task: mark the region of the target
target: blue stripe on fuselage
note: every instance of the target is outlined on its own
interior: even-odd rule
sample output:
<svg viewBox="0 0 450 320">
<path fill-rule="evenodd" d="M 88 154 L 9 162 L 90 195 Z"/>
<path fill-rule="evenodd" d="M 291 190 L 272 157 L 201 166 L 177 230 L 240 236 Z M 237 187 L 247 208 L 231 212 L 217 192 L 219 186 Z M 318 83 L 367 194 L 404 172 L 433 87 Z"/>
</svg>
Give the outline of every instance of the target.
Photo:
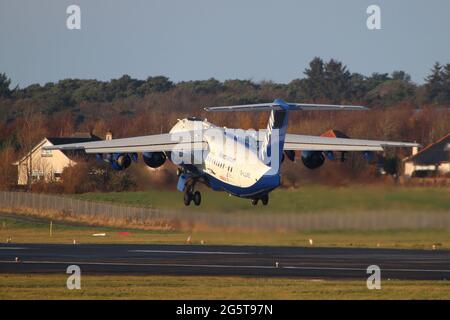
<svg viewBox="0 0 450 320">
<path fill-rule="evenodd" d="M 269 192 L 278 187 L 281 183 L 281 179 L 279 174 L 271 175 L 265 175 L 260 178 L 256 183 L 249 187 L 241 187 L 230 184 L 222 181 L 206 173 L 205 179 L 208 184 L 213 190 L 218 191 L 225 191 L 231 194 L 236 196 L 245 198 L 249 198 L 265 194 Z"/>
</svg>

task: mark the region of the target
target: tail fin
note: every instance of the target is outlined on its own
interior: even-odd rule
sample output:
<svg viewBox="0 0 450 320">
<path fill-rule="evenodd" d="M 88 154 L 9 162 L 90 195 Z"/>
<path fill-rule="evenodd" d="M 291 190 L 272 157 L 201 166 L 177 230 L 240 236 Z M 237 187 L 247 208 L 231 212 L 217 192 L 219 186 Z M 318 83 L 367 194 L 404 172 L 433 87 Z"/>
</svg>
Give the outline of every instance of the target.
<svg viewBox="0 0 450 320">
<path fill-rule="evenodd" d="M 282 110 L 275 109 L 271 109 L 270 115 L 264 139 L 259 148 L 259 157 L 276 172 L 273 173 L 278 173 L 280 170 L 285 138 L 288 124 L 288 114 L 289 106 L 283 101 L 278 99 L 273 102 Z"/>
<path fill-rule="evenodd" d="M 288 115 L 289 111 L 301 110 L 310 111 L 318 110 L 323 111 L 352 110 L 365 110 L 368 108 L 361 106 L 331 105 L 323 104 L 287 103 L 280 99 L 276 99 L 271 103 L 267 103 L 243 105 L 212 107 L 205 108 L 206 111 L 215 112 L 251 111 L 270 111 L 270 117 L 268 122 L 267 129 L 263 142 L 259 148 L 259 155 L 262 160 L 271 167 L 274 173 L 279 173 L 283 152 L 285 139 L 288 123 Z"/>
</svg>

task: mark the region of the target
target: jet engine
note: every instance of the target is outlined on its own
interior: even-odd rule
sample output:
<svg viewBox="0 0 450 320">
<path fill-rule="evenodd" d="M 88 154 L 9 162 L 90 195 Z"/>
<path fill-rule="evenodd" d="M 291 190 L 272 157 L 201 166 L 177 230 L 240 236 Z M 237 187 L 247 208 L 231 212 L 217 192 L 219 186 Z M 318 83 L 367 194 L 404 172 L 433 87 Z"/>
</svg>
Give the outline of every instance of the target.
<svg viewBox="0 0 450 320">
<path fill-rule="evenodd" d="M 282 156 L 282 163 L 284 160 L 286 156 L 290 161 L 294 162 L 295 160 L 295 151 L 291 150 L 285 150 Z"/>
<path fill-rule="evenodd" d="M 131 165 L 132 159 L 132 157 L 128 154 L 116 153 L 112 153 L 114 154 L 97 154 L 96 158 L 99 160 L 102 160 L 110 164 L 113 169 L 119 171 L 123 170 L 127 168 Z"/>
<path fill-rule="evenodd" d="M 164 152 L 144 152 L 142 156 L 144 161 L 146 165 L 152 168 L 157 168 L 163 165 L 165 162 L 167 158 Z"/>
<path fill-rule="evenodd" d="M 365 160 L 369 163 L 373 162 L 375 158 L 375 153 L 370 151 L 364 151 L 366 152 L 362 152 L 362 156 L 364 159 Z"/>
<path fill-rule="evenodd" d="M 123 170 L 127 168 L 131 165 L 132 160 L 129 154 L 124 154 L 114 153 L 111 158 L 111 162 L 110 162 L 113 169 L 119 171 Z"/>
<path fill-rule="evenodd" d="M 301 154 L 301 158 L 304 165 L 309 169 L 316 169 L 323 165 L 325 160 L 325 158 L 322 151 L 302 151 Z"/>
</svg>

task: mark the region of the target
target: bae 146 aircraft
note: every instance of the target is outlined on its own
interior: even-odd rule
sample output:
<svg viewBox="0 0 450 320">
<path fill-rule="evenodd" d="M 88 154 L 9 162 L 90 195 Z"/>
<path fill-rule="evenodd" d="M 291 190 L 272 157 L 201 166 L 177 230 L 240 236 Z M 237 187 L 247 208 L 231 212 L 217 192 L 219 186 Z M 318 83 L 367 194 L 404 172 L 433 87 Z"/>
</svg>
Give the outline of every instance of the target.
<svg viewBox="0 0 450 320">
<path fill-rule="evenodd" d="M 191 202 L 198 206 L 201 202 L 201 194 L 195 187 L 198 181 L 216 191 L 224 191 L 232 195 L 249 199 L 254 206 L 260 201 L 264 206 L 268 204 L 270 192 L 281 185 L 280 167 L 285 158 L 295 161 L 295 151 L 300 151 L 303 164 L 310 169 L 319 168 L 327 158 L 333 161 L 336 152 L 360 152 L 366 157 L 387 147 L 418 147 L 417 143 L 366 140 L 287 134 L 288 118 L 290 111 L 304 110 L 308 111 L 321 110 L 366 110 L 361 106 L 352 106 L 317 104 L 287 103 L 277 98 L 275 102 L 256 104 L 204 108 L 210 112 L 261 111 L 270 111 L 267 129 L 258 131 L 226 128 L 216 126 L 206 120 L 201 120 L 193 117 L 180 120 L 172 128 L 169 133 L 111 140 L 44 147 L 48 150 L 83 150 L 89 154 L 96 154 L 97 158 L 106 161 L 116 170 L 124 170 L 138 159 L 138 153 L 142 154 L 143 161 L 151 168 L 158 168 L 168 160 L 176 164 L 178 177 L 177 190 L 184 192 L 184 204 L 189 206 Z"/>
</svg>

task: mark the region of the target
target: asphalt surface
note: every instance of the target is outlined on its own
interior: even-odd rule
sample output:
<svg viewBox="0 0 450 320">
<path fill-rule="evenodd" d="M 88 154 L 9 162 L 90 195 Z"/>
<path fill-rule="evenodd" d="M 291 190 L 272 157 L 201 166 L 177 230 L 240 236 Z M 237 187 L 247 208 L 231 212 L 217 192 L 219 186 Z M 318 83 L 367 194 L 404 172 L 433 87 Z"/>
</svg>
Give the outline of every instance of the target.
<svg viewBox="0 0 450 320">
<path fill-rule="evenodd" d="M 258 247 L 250 246 L 204 246 L 182 245 L 70 245 L 39 244 L 0 244 L 0 273 L 65 273 L 68 265 L 79 265 L 83 274 L 162 275 L 219 275 L 279 277 L 297 277 L 333 279 L 337 278 L 368 279 L 367 268 L 371 265 L 380 266 L 382 279 L 431 279 L 435 280 L 450 279 L 450 250 L 406 250 L 384 249 L 335 248 Z"/>
</svg>

